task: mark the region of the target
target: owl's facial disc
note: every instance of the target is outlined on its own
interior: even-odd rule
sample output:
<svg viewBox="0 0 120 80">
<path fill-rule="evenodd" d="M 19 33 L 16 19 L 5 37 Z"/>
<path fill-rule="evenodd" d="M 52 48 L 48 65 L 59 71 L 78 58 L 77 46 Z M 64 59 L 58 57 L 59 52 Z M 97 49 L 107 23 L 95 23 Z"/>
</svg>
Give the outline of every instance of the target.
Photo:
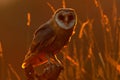
<svg viewBox="0 0 120 80">
<path fill-rule="evenodd" d="M 75 26 L 77 21 L 76 18 L 76 14 L 74 10 L 70 8 L 62 8 L 57 11 L 56 12 L 54 16 L 55 18 L 56 23 L 60 26 L 58 27 L 60 27 L 67 30 L 68 29 L 69 29 Z"/>
<path fill-rule="evenodd" d="M 74 16 L 71 12 L 71 14 L 70 13 L 63 15 L 64 14 L 60 14 L 58 17 L 58 19 L 66 25 L 69 25 L 72 21 L 72 19 L 73 21 L 75 17 Z"/>
</svg>

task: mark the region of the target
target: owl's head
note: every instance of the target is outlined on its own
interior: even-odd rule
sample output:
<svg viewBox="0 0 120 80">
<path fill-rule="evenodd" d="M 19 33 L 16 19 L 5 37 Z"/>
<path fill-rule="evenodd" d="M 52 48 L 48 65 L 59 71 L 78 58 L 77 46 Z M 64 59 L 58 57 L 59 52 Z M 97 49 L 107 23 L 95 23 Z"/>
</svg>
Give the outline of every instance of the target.
<svg viewBox="0 0 120 80">
<path fill-rule="evenodd" d="M 56 11 L 53 16 L 53 17 L 55 20 L 55 21 L 58 25 L 60 27 L 63 29 L 67 30 L 72 28 L 76 25 L 77 21 L 77 18 L 75 10 L 70 8 L 61 8 L 57 10 Z"/>
</svg>

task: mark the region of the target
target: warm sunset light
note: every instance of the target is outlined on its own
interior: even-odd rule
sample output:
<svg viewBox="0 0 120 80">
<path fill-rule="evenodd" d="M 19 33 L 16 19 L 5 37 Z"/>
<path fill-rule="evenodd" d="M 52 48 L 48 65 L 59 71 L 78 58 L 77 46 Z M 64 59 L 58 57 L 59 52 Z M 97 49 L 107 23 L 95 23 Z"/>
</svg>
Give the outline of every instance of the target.
<svg viewBox="0 0 120 80">
<path fill-rule="evenodd" d="M 0 80 L 120 80 L 120 0 L 0 0 Z"/>
</svg>

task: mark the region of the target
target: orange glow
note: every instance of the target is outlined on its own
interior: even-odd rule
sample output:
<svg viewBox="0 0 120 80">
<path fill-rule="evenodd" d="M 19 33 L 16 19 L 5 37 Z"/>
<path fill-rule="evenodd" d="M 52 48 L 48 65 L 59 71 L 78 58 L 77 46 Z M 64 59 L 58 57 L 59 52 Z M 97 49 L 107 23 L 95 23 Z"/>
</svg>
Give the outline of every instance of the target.
<svg viewBox="0 0 120 80">
<path fill-rule="evenodd" d="M 105 25 L 107 25 L 109 22 L 107 15 L 104 14 L 103 17 Z"/>
<path fill-rule="evenodd" d="M 31 20 L 31 16 L 29 12 L 27 14 L 27 25 L 29 28 Z"/>
<path fill-rule="evenodd" d="M 71 57 L 67 55 L 66 58 L 75 65 L 78 66 L 78 63 L 74 61 Z"/>
<path fill-rule="evenodd" d="M 96 0 L 94 0 L 94 2 L 97 8 L 99 6 L 98 3 L 98 1 Z"/>
<path fill-rule="evenodd" d="M 103 78 L 104 73 L 102 67 L 98 66 L 98 75 L 102 77 L 103 79 L 104 77 Z"/>
<path fill-rule="evenodd" d="M 113 66 L 116 67 L 117 63 L 111 56 L 106 56 L 107 61 Z"/>
<path fill-rule="evenodd" d="M 47 4 L 54 13 L 55 11 L 55 9 L 48 1 Z"/>
<path fill-rule="evenodd" d="M 26 65 L 25 67 L 26 63 L 23 63 L 21 67 L 23 68 L 21 69 L 25 69 Z"/>
<path fill-rule="evenodd" d="M 66 8 L 66 5 L 65 0 L 62 0 L 62 4 L 63 8 Z"/>
<path fill-rule="evenodd" d="M 113 57 L 107 56 L 107 60 L 112 66 L 116 68 L 116 69 L 120 74 L 120 64 L 117 64 L 119 63 L 112 58 Z"/>
<path fill-rule="evenodd" d="M 116 67 L 117 70 L 120 74 L 120 66 L 119 63 Z"/>
<path fill-rule="evenodd" d="M 89 50 L 88 58 L 90 59 L 91 58 L 93 54 L 92 53 L 92 47 L 90 47 Z"/>
<path fill-rule="evenodd" d="M 118 19 L 118 24 L 120 27 L 120 16 Z"/>
<path fill-rule="evenodd" d="M 57 76 L 51 76 L 55 73 L 57 73 L 57 67 L 62 66 L 65 68 L 60 72 L 60 74 L 57 79 L 64 80 L 116 80 L 120 80 L 120 4 L 119 6 L 120 0 L 0 0 L 0 27 L 0 80 L 26 80 L 27 78 L 26 74 L 25 69 L 29 68 L 28 66 L 30 63 L 35 71 L 35 78 L 47 76 L 53 78 Z M 64 8 L 62 9 L 70 8 L 75 10 L 77 19 L 74 29 L 65 30 L 60 28 L 56 21 L 53 17 L 56 12 L 58 8 Z M 50 57 L 50 66 L 48 62 L 48 57 L 46 57 L 46 52 L 45 55 L 42 54 L 44 51 L 50 53 L 55 50 L 55 54 L 59 58 L 58 62 L 53 55 L 49 55 Z M 27 62 L 25 58 L 24 60 L 26 54 L 30 52 L 27 51 L 31 51 L 33 58 L 30 58 Z M 35 38 L 35 36 L 40 36 L 33 34 L 39 29 L 40 29 L 42 38 Z M 66 34 L 73 30 L 73 32 L 69 39 L 69 42 L 65 43 L 69 35 Z M 68 14 L 68 17 L 71 26 L 72 22 L 70 22 L 74 17 Z M 36 43 L 41 44 L 35 46 L 33 40 L 34 38 Z M 35 57 L 34 58 L 34 54 L 39 54 L 39 51 L 41 52 L 39 56 Z M 64 48 L 57 50 L 58 48 L 62 47 L 62 44 L 65 44 Z M 40 27 L 42 26 L 47 26 L 42 29 L 41 31 Z M 33 50 L 38 50 L 33 54 Z M 53 41 L 53 37 L 55 37 L 55 42 Z M 61 36 L 64 31 L 65 35 Z M 62 64 L 59 64 L 61 60 Z M 59 30 L 60 32 L 55 33 Z M 20 67 L 22 63 L 22 68 Z M 53 45 L 53 48 L 50 46 Z M 61 41 L 65 39 L 65 41 Z M 33 47 L 32 45 L 33 42 Z M 50 72 L 49 70 L 50 67 Z"/>
<path fill-rule="evenodd" d="M 84 68 L 81 68 L 81 70 L 83 73 L 87 73 L 86 72 Z"/>
<path fill-rule="evenodd" d="M 89 53 L 88 56 L 89 60 L 91 57 L 91 55 Z"/>
<path fill-rule="evenodd" d="M 3 56 L 2 51 L 2 45 L 0 41 L 0 57 L 2 57 Z"/>
</svg>

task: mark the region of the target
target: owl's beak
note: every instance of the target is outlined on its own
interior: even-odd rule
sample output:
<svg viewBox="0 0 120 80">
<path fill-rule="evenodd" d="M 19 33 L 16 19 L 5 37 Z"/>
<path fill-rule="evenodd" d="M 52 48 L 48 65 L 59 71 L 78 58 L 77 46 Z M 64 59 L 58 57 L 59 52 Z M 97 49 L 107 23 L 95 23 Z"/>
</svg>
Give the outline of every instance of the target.
<svg viewBox="0 0 120 80">
<path fill-rule="evenodd" d="M 65 24 L 68 25 L 68 17 L 65 17 Z"/>
</svg>

